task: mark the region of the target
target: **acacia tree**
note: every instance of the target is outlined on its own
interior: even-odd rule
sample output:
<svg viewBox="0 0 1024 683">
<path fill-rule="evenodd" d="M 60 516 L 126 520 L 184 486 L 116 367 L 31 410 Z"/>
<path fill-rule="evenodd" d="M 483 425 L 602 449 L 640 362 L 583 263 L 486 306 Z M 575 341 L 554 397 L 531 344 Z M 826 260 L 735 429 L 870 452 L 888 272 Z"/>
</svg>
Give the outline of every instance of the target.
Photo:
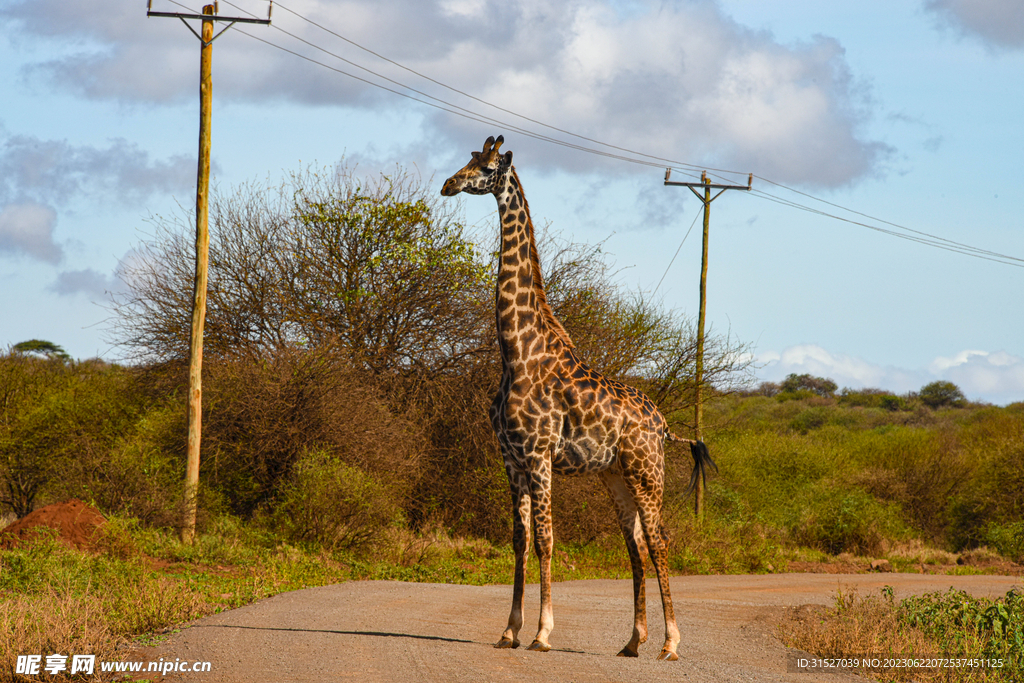
<svg viewBox="0 0 1024 683">
<path fill-rule="evenodd" d="M 818 377 L 808 374 L 802 374 L 790 373 L 780 385 L 781 391 L 788 392 L 795 392 L 803 390 L 809 391 L 822 397 L 828 398 L 834 396 L 837 389 L 837 384 L 829 378 L 824 378 Z"/>
<path fill-rule="evenodd" d="M 345 351 L 354 363 L 378 373 L 390 369 L 440 368 L 477 349 L 485 337 L 487 267 L 449 205 L 429 201 L 419 181 L 403 172 L 362 181 L 344 167 L 295 173 L 279 188 L 250 182 L 227 196 L 217 194 L 212 202 L 209 288 L 205 347 L 211 355 L 257 355 L 285 347 L 320 348 L 326 346 Z M 188 216 L 169 220 L 158 220 L 156 237 L 140 246 L 133 261 L 121 267 L 128 291 L 114 302 L 116 338 L 144 360 L 182 359 L 187 354 L 189 295 L 193 265 L 187 236 Z"/>
</svg>

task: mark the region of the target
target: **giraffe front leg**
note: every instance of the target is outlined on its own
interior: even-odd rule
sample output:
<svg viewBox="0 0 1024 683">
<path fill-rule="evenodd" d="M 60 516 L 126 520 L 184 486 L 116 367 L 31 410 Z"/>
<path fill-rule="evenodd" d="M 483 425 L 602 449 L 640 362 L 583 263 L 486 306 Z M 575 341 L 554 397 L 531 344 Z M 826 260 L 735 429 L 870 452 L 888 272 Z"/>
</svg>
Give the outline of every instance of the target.
<svg viewBox="0 0 1024 683">
<path fill-rule="evenodd" d="M 513 599 L 507 627 L 494 648 L 519 648 L 518 634 L 524 622 L 523 612 L 526 568 L 529 553 L 531 514 L 531 500 L 525 478 L 520 473 L 513 473 L 511 469 L 507 469 L 512 492 L 513 508 L 513 545 L 515 556 Z"/>
<path fill-rule="evenodd" d="M 551 599 L 551 560 L 553 549 L 553 534 L 551 510 L 551 470 L 550 461 L 544 459 L 530 475 L 530 485 L 534 530 L 534 543 L 539 565 L 540 591 L 540 614 L 537 635 L 528 649 L 545 652 L 550 650 L 549 635 L 554 625 L 553 611 Z"/>
</svg>

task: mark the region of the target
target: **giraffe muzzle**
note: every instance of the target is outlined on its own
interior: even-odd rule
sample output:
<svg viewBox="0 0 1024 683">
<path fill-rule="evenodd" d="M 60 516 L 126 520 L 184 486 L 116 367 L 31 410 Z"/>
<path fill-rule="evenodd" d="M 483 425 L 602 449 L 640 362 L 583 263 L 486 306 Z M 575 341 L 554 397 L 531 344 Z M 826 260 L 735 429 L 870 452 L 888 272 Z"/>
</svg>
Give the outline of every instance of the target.
<svg viewBox="0 0 1024 683">
<path fill-rule="evenodd" d="M 459 193 L 460 189 L 455 178 L 451 176 L 444 184 L 441 190 L 441 194 L 444 196 L 453 196 Z"/>
</svg>

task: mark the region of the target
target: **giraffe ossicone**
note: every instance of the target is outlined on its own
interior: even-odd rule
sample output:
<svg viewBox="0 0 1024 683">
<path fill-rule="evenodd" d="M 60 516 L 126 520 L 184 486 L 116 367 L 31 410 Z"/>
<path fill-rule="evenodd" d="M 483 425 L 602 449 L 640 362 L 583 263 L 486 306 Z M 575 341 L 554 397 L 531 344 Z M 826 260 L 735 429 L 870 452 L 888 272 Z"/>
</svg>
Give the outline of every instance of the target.
<svg viewBox="0 0 1024 683">
<path fill-rule="evenodd" d="M 523 622 L 525 573 L 531 537 L 540 565 L 541 607 L 537 633 L 529 649 L 547 652 L 554 622 L 551 600 L 551 557 L 553 546 L 551 487 L 553 474 L 598 474 L 611 494 L 630 558 L 634 592 L 634 622 L 632 636 L 618 655 L 635 657 L 648 636 L 643 555 L 649 553 L 659 583 L 665 622 L 665 641 L 658 659 L 676 660 L 680 638 L 671 600 L 664 532 L 661 518 L 664 484 L 664 440 L 689 442 L 694 463 L 692 479 L 706 476 L 707 466 L 715 467 L 704 444 L 672 435 L 656 405 L 639 390 L 594 371 L 578 357 L 571 339 L 547 303 L 535 240 L 534 229 L 521 183 L 512 164 L 512 151 L 499 152 L 504 139 L 489 137 L 480 152 L 473 152 L 469 163 L 445 182 L 440 193 L 447 197 L 463 192 L 496 196 L 502 237 L 496 288 L 496 318 L 502 373 L 499 391 L 488 413 L 498 440 L 512 496 L 515 563 L 512 605 L 506 629 L 494 647 L 515 649 Z"/>
</svg>

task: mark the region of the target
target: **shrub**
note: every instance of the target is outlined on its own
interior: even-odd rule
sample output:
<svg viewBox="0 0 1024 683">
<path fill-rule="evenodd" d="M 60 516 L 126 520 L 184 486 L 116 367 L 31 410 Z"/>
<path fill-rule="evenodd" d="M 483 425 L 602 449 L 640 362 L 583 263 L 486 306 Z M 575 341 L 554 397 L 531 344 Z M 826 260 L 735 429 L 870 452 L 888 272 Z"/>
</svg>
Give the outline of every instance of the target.
<svg viewBox="0 0 1024 683">
<path fill-rule="evenodd" d="M 885 395 L 880 398 L 879 403 L 881 408 L 890 411 L 894 411 L 907 410 L 909 406 L 906 400 L 900 396 L 890 395 Z"/>
<path fill-rule="evenodd" d="M 789 422 L 790 429 L 805 434 L 812 430 L 820 428 L 829 423 L 835 414 L 835 410 L 830 407 L 820 406 L 805 409 Z"/>
<path fill-rule="evenodd" d="M 1014 541 L 1012 530 L 1022 530 L 1020 521 L 1024 516 L 1024 447 L 1017 440 L 1004 439 L 986 444 L 986 449 L 972 443 L 972 452 L 984 458 L 974 466 L 972 475 L 952 501 L 949 518 L 949 534 L 951 543 L 956 550 L 987 544 L 998 548 L 1010 556 L 1020 557 L 1020 541 Z"/>
<path fill-rule="evenodd" d="M 819 549 L 834 555 L 844 552 L 867 555 L 881 553 L 885 539 L 903 535 L 903 528 L 893 510 L 887 509 L 866 492 L 857 490 L 835 490 L 833 486 L 824 484 L 811 493 L 790 531 L 792 537 L 800 544 Z"/>
<path fill-rule="evenodd" d="M 854 390 L 845 387 L 839 394 L 839 404 L 867 408 L 879 408 L 890 411 L 906 410 L 908 406 L 906 399 L 881 389 L 869 388 Z"/>
<path fill-rule="evenodd" d="M 181 437 L 187 430 L 185 409 L 168 401 L 161 401 L 151 409 L 141 414 L 104 448 L 80 451 L 62 463 L 62 476 L 52 482 L 49 488 L 49 496 L 58 500 L 74 498 L 88 500 L 107 513 L 123 514 L 137 519 L 149 526 L 174 527 L 181 523 L 183 507 L 184 454 L 185 440 Z M 204 511 L 210 508 L 209 492 L 201 492 Z"/>
<path fill-rule="evenodd" d="M 379 540 L 386 529 L 401 525 L 403 521 L 399 498 L 375 476 L 346 462 L 324 450 L 314 450 L 306 453 L 296 462 L 273 513 L 276 523 L 287 536 L 296 541 L 312 542 L 330 549 L 353 549 L 365 547 Z"/>
<path fill-rule="evenodd" d="M 997 599 L 975 598 L 963 591 L 951 590 L 947 592 L 908 597 L 901 601 L 897 610 L 898 618 L 907 625 L 919 629 L 938 643 L 942 652 L 956 656 L 971 655 L 1004 660 L 1004 667 L 1008 673 L 1018 673 L 1024 666 L 1024 594 L 1014 590 Z"/>
<path fill-rule="evenodd" d="M 894 503 L 902 509 L 904 519 L 932 540 L 943 541 L 948 524 L 950 504 L 967 487 L 972 466 L 969 458 L 952 431 L 893 426 L 859 434 L 847 443 L 851 457 L 858 465 L 859 472 L 851 480 L 883 501 Z"/>
<path fill-rule="evenodd" d="M 990 523 L 984 533 L 983 540 L 985 544 L 995 549 L 1003 556 L 1019 564 L 1024 564 L 1024 521 L 1002 523 Z"/>
<path fill-rule="evenodd" d="M 959 387 L 954 383 L 946 381 L 936 381 L 922 387 L 918 393 L 918 396 L 923 403 L 932 409 L 943 407 L 961 407 L 966 405 L 967 401 Z"/>
<path fill-rule="evenodd" d="M 21 517 L 29 513 L 40 497 L 77 497 L 91 500 L 97 497 L 92 484 L 118 479 L 108 455 L 122 438 L 133 430 L 143 411 L 144 398 L 138 388 L 135 374 L 130 370 L 98 361 L 68 362 L 58 356 L 41 359 L 15 352 L 0 358 L 0 480 L 3 484 L 0 502 Z"/>
<path fill-rule="evenodd" d="M 328 349 L 306 350 L 285 348 L 265 355 L 259 361 L 243 356 L 219 359 L 209 365 L 204 393 L 204 482 L 222 492 L 234 513 L 247 516 L 276 497 L 279 486 L 291 476 L 294 465 L 305 453 L 324 448 L 345 462 L 364 471 L 386 473 L 398 496 L 408 495 L 419 476 L 425 438 L 412 419 L 391 410 L 372 376 L 350 367 L 344 358 Z"/>
<path fill-rule="evenodd" d="M 832 379 L 816 377 L 809 374 L 800 374 L 790 373 L 780 385 L 781 392 L 791 392 L 795 393 L 804 390 L 825 398 L 831 397 L 835 394 L 837 387 L 836 383 Z"/>
</svg>

